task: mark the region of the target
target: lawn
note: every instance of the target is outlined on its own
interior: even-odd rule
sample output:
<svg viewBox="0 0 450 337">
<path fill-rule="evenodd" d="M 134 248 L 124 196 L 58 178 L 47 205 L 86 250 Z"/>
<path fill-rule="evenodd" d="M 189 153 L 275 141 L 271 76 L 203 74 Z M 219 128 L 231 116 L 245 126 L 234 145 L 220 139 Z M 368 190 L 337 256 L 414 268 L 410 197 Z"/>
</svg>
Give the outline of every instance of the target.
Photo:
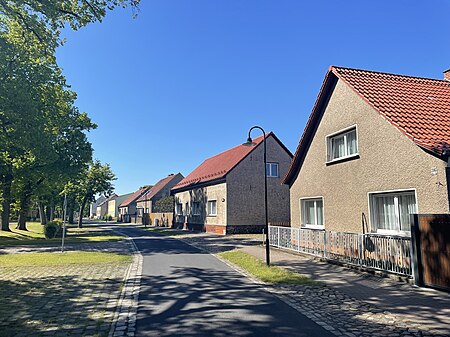
<svg viewBox="0 0 450 337">
<path fill-rule="evenodd" d="M 291 272 L 281 267 L 273 266 L 268 267 L 263 261 L 247 253 L 237 250 L 224 252 L 217 254 L 221 257 L 231 262 L 263 282 L 272 283 L 304 284 L 311 285 L 315 285 L 318 283 L 303 275 L 293 272 Z"/>
<path fill-rule="evenodd" d="M 90 252 L 67 252 L 63 253 L 32 253 L 10 254 L 0 255 L 0 267 L 38 266 L 56 266 L 61 265 L 84 264 L 107 263 L 130 263 L 132 258 L 128 255 L 124 255 L 112 253 Z"/>
<path fill-rule="evenodd" d="M 15 224 L 10 225 L 11 232 L 0 231 L 0 245 L 8 246 L 19 245 L 35 245 L 52 243 L 57 244 L 61 242 L 61 238 L 49 239 L 45 239 L 43 231 L 44 227 L 38 222 L 28 222 L 27 225 L 28 231 L 24 231 L 15 229 Z M 89 226 L 79 229 L 71 225 L 66 227 L 68 228 L 65 242 L 70 243 L 96 242 L 103 241 L 118 241 L 123 239 L 123 237 L 115 234 L 108 230 L 96 227 Z"/>
</svg>

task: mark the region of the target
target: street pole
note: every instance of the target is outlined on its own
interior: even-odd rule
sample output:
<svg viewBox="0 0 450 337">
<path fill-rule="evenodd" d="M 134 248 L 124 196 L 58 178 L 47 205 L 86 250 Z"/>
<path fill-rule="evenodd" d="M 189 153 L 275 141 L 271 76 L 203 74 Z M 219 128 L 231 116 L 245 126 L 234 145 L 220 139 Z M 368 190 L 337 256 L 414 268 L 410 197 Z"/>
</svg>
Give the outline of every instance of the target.
<svg viewBox="0 0 450 337">
<path fill-rule="evenodd" d="M 62 241 L 61 252 L 64 252 L 64 248 L 65 230 L 65 226 L 67 211 L 67 195 L 65 192 L 64 196 L 63 213 L 63 222 L 62 231 L 63 229 L 62 236 Z"/>
<path fill-rule="evenodd" d="M 267 161 L 266 138 L 266 134 L 263 128 L 259 126 L 253 126 L 248 133 L 248 137 L 247 142 L 242 145 L 249 146 L 253 146 L 258 145 L 252 141 L 251 134 L 252 129 L 259 129 L 263 134 L 263 147 L 264 155 L 263 159 L 264 169 L 264 195 L 265 217 L 265 225 L 264 229 L 265 235 L 265 244 L 266 262 L 267 266 L 270 266 L 270 254 L 269 237 L 268 214 L 268 201 L 267 180 L 267 176 L 266 167 Z"/>
</svg>

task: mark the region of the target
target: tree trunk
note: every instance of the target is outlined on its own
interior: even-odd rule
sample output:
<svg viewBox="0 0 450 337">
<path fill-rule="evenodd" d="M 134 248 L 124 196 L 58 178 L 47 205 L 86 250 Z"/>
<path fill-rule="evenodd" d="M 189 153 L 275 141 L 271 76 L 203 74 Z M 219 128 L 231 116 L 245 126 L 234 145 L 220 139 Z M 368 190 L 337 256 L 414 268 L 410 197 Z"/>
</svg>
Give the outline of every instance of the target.
<svg viewBox="0 0 450 337">
<path fill-rule="evenodd" d="M 67 209 L 68 217 L 68 222 L 69 224 L 73 224 L 75 223 L 74 220 L 74 207 L 73 203 L 70 203 L 68 206 L 68 211 Z"/>
<path fill-rule="evenodd" d="M 42 202 L 39 202 L 38 204 L 40 220 L 42 225 L 45 225 L 47 222 L 46 214 L 45 211 L 44 206 Z"/>
<path fill-rule="evenodd" d="M 46 215 L 45 213 L 47 221 L 51 221 L 50 212 L 50 207 L 48 206 L 46 206 L 45 211 Z"/>
<path fill-rule="evenodd" d="M 78 223 L 78 228 L 82 228 L 82 222 L 84 209 L 87 202 L 88 197 L 84 197 L 84 198 L 80 206 L 80 209 Z"/>
<path fill-rule="evenodd" d="M 55 209 L 54 205 L 51 205 L 50 208 L 50 221 L 54 221 L 54 217 Z"/>
<path fill-rule="evenodd" d="M 29 212 L 31 196 L 32 196 L 32 186 L 31 182 L 27 181 L 24 186 L 20 194 L 19 201 L 19 214 L 18 223 L 16 229 L 23 230 L 27 231 L 26 224 L 27 216 Z"/>
<path fill-rule="evenodd" d="M 10 217 L 11 201 L 11 188 L 13 177 L 11 173 L 8 173 L 2 176 L 1 189 L 2 187 L 1 194 L 1 198 L 2 200 L 1 205 L 2 207 L 0 219 L 1 223 L 1 231 L 10 231 L 9 224 Z"/>
</svg>

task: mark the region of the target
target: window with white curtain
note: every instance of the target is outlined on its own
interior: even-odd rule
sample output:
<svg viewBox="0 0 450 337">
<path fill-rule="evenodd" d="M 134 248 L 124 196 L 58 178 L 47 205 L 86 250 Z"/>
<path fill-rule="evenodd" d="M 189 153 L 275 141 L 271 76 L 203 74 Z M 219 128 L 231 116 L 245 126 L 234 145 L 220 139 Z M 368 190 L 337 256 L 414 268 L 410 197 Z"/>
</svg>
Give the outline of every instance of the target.
<svg viewBox="0 0 450 337">
<path fill-rule="evenodd" d="M 378 193 L 370 194 L 371 216 L 372 226 L 378 233 L 395 234 L 408 234 L 410 231 L 410 215 L 417 212 L 416 199 L 414 191 L 400 191 L 402 192 Z"/>
<path fill-rule="evenodd" d="M 357 137 L 356 126 L 343 132 L 336 134 L 327 137 L 327 161 L 332 161 L 340 159 L 354 156 L 358 154 L 358 150 Z"/>
<path fill-rule="evenodd" d="M 217 204 L 216 200 L 211 200 L 207 202 L 207 211 L 209 216 L 216 216 L 217 214 Z"/>
<path fill-rule="evenodd" d="M 323 205 L 323 198 L 319 197 L 321 198 L 301 199 L 300 198 L 301 216 L 301 220 L 302 226 L 320 229 L 324 229 Z"/>
</svg>

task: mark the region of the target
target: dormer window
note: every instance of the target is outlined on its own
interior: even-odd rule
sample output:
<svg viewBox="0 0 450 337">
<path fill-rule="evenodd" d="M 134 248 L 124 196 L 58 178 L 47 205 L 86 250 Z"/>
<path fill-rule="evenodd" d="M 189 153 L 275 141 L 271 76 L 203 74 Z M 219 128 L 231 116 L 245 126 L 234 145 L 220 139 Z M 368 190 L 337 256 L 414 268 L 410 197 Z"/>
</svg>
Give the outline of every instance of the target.
<svg viewBox="0 0 450 337">
<path fill-rule="evenodd" d="M 358 150 L 357 133 L 356 126 L 352 127 L 331 135 L 327 137 L 327 162 L 330 162 L 344 159 L 353 157 L 358 155 Z"/>
</svg>

